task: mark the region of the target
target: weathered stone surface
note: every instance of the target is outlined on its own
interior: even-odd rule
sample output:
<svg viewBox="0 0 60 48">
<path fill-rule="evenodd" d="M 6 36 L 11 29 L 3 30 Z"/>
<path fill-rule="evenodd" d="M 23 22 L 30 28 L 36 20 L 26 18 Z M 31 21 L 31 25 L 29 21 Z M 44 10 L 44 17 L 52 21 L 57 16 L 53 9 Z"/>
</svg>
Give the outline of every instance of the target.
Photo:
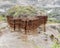
<svg viewBox="0 0 60 48">
<path fill-rule="evenodd" d="M 0 23 L 0 27 L 2 25 L 3 26 L 4 24 L 5 28 L 1 27 L 3 29 L 0 30 L 2 34 L 0 37 L 0 48 L 51 48 L 51 46 L 53 43 L 54 42 L 50 39 L 50 35 L 52 35 L 53 34 L 55 38 L 57 38 L 60 42 L 60 38 L 57 36 L 60 35 L 60 33 L 58 32 L 59 31 L 53 28 L 51 28 L 51 26 L 55 26 L 56 28 L 60 25 L 58 24 L 47 24 L 46 27 L 47 25 L 46 30 L 48 31 L 45 32 L 41 31 L 38 29 L 41 33 L 39 34 L 32 35 L 34 34 L 30 35 L 26 35 L 20 32 L 11 32 L 11 31 L 7 26 L 6 27 L 7 23 L 2 23 L 1 25 Z M 47 42 L 46 40 L 47 38 Z M 38 32 L 37 31 L 37 33 L 38 33 Z M 53 38 L 53 40 L 54 40 L 54 39 Z"/>
<path fill-rule="evenodd" d="M 25 17 L 19 18 L 14 18 L 11 16 L 7 16 L 7 19 L 9 26 L 15 30 L 16 30 L 16 27 L 19 31 L 21 28 L 25 30 L 26 31 L 24 32 L 28 32 L 26 30 L 28 30 L 28 31 L 31 30 L 32 30 L 32 31 L 36 29 L 43 24 L 44 28 L 43 26 L 44 31 L 43 29 L 44 33 L 46 30 L 45 29 L 45 25 L 47 21 L 47 16 L 36 16 L 33 20 L 29 18 Z M 32 18 L 32 17 L 31 16 L 31 18 Z"/>
</svg>

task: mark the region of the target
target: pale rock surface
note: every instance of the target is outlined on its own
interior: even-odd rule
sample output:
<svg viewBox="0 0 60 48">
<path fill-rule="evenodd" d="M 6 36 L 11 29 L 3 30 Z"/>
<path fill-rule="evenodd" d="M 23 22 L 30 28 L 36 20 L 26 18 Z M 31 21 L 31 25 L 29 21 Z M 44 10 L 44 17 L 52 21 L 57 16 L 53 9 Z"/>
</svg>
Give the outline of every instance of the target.
<svg viewBox="0 0 60 48">
<path fill-rule="evenodd" d="M 53 34 L 54 36 L 55 37 L 59 39 L 57 40 L 60 40 L 58 36 L 59 34 L 60 36 L 60 34 L 57 29 L 52 28 L 53 27 L 50 27 L 54 25 L 52 23 L 51 25 L 49 24 L 46 25 L 46 29 L 47 31 L 46 32 L 40 31 L 42 33 L 35 35 L 25 35 L 20 32 L 10 32 L 12 31 L 8 28 L 7 23 L 0 23 L 0 32 L 2 35 L 0 37 L 0 48 L 51 48 L 51 46 L 53 43 L 54 42 L 50 39 L 50 35 Z M 55 24 L 54 26 L 56 26 L 56 28 L 60 28 L 59 27 L 58 25 L 60 24 Z M 47 42 L 46 40 L 47 38 Z M 5 28 L 4 29 L 4 27 L 5 27 Z"/>
</svg>

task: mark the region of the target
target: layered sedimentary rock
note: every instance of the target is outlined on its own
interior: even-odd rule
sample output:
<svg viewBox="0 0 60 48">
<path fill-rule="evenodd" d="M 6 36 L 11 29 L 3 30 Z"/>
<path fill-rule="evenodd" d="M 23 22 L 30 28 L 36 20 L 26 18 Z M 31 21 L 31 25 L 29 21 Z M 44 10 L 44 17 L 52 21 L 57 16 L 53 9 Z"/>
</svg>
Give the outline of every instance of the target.
<svg viewBox="0 0 60 48">
<path fill-rule="evenodd" d="M 27 30 L 34 30 L 38 28 L 39 26 L 43 24 L 44 26 L 44 32 L 45 30 L 45 25 L 47 21 L 47 16 L 36 16 L 35 18 L 31 19 L 24 17 L 26 18 L 14 18 L 11 16 L 7 16 L 7 19 L 8 23 L 12 29 L 13 27 L 14 31 L 17 27 L 18 30 L 23 29 L 26 31 Z"/>
</svg>

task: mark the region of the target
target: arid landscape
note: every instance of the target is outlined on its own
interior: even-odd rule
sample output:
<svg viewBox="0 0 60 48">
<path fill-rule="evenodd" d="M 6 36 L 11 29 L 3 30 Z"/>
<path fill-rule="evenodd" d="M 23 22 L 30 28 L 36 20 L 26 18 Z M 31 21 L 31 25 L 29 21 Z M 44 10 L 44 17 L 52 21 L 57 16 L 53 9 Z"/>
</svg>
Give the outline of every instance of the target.
<svg viewBox="0 0 60 48">
<path fill-rule="evenodd" d="M 60 48 L 60 0 L 0 0 L 0 48 Z"/>
<path fill-rule="evenodd" d="M 53 48 L 55 45 L 54 46 L 55 42 L 57 47 L 55 48 L 60 48 L 60 45 L 58 47 L 57 44 L 60 44 L 60 25 L 59 23 L 52 24 L 54 23 L 50 24 L 47 23 L 46 26 L 46 32 L 43 32 L 41 29 L 41 28 L 36 29 L 38 30 L 36 34 L 27 35 L 29 34 L 25 35 L 24 33 L 20 32 L 15 32 L 10 30 L 7 23 L 5 22 L 0 22 L 0 48 Z"/>
</svg>

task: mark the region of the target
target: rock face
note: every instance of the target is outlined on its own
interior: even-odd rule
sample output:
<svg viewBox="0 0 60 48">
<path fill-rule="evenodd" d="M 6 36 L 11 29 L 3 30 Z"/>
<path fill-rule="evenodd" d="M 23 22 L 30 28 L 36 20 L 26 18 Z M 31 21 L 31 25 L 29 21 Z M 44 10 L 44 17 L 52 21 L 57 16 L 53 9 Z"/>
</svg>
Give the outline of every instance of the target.
<svg viewBox="0 0 60 48">
<path fill-rule="evenodd" d="M 26 18 L 20 18 L 14 19 L 13 17 L 9 16 L 7 16 L 7 19 L 8 23 L 12 29 L 13 28 L 15 31 L 16 27 L 19 31 L 21 28 L 25 30 L 25 31 L 28 30 L 34 30 L 38 28 L 39 26 L 43 24 L 44 26 L 44 32 L 45 30 L 45 25 L 47 21 L 47 16 L 38 16 L 35 18 L 33 18 L 33 20 L 29 18 L 24 17 Z M 24 20 L 23 21 L 23 19 L 24 19 Z"/>
<path fill-rule="evenodd" d="M 60 24 L 46 24 L 46 30 L 48 31 L 44 32 L 38 29 L 40 31 L 40 35 L 37 31 L 37 34 L 33 35 L 26 35 L 20 32 L 15 31 L 17 32 L 13 32 L 6 26 L 8 26 L 7 23 L 3 23 L 5 22 L 1 23 L 0 22 L 1 29 L 0 27 L 0 31 L 2 34 L 0 37 L 0 47 L 3 48 L 51 48 L 51 45 L 54 43 L 54 39 L 57 38 L 58 40 L 58 42 L 60 42 L 60 38 L 57 36 L 60 36 L 60 32 L 58 30 L 60 27 Z M 53 40 L 51 40 L 51 36 L 53 36 Z M 3 26 L 3 27 L 2 28 L 2 26 Z M 5 28 L 4 29 L 4 27 L 5 27 Z M 58 29 L 57 29 L 57 28 L 58 28 Z"/>
</svg>

